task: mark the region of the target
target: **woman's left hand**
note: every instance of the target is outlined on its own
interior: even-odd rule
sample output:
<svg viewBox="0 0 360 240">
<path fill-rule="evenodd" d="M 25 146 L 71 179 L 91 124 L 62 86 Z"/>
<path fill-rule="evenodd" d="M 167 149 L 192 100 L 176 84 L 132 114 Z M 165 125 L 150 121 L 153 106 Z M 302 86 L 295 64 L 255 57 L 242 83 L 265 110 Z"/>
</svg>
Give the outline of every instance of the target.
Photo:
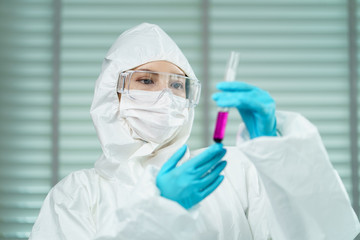
<svg viewBox="0 0 360 240">
<path fill-rule="evenodd" d="M 276 136 L 276 131 L 275 102 L 268 92 L 254 86 L 241 82 L 222 82 L 216 85 L 221 92 L 215 93 L 212 97 L 216 102 L 219 107 L 236 107 L 238 110 L 249 132 L 251 139 L 262 136 Z"/>
</svg>

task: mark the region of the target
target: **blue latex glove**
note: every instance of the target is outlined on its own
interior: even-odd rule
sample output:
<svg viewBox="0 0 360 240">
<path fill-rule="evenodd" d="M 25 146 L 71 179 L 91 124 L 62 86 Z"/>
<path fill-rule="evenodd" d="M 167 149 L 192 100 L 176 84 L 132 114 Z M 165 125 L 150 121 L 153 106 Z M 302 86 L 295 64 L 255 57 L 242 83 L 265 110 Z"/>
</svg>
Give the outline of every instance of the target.
<svg viewBox="0 0 360 240">
<path fill-rule="evenodd" d="M 219 107 L 236 107 L 238 110 L 248 130 L 251 139 L 262 136 L 276 136 L 276 128 L 275 105 L 274 101 L 268 92 L 254 86 L 241 82 L 222 82 L 217 84 L 217 88 L 223 92 L 214 93 L 213 98 Z"/>
<path fill-rule="evenodd" d="M 166 198 L 177 202 L 187 210 L 204 199 L 218 187 L 224 178 L 224 176 L 220 174 L 225 167 L 227 162 L 225 161 L 220 161 L 226 152 L 222 144 L 214 144 L 200 154 L 177 167 L 176 165 L 186 152 L 187 146 L 185 145 L 178 150 L 162 167 L 157 176 L 156 180 L 156 184 L 160 191 L 162 196 Z"/>
</svg>

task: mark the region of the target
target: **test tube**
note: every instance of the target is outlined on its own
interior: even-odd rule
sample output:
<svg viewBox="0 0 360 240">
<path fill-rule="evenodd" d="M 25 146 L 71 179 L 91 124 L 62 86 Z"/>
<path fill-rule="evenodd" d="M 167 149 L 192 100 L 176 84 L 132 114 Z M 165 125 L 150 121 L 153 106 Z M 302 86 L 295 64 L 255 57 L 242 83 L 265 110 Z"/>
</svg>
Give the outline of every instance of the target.
<svg viewBox="0 0 360 240">
<path fill-rule="evenodd" d="M 228 113 L 229 109 L 227 108 L 219 108 L 218 111 L 216 123 L 213 138 L 214 142 L 221 143 L 224 137 L 226 126 L 227 121 L 228 117 Z M 227 81 L 233 81 L 235 80 L 236 72 L 239 60 L 239 56 L 240 56 L 239 52 L 232 51 L 228 62 L 224 80 Z"/>
</svg>

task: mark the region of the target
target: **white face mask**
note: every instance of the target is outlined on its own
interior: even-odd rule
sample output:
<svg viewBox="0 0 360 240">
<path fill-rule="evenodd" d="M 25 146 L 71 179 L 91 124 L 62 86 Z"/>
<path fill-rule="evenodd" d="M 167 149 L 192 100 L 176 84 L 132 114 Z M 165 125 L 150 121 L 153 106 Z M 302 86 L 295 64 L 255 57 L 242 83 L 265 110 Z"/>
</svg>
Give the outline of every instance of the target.
<svg viewBox="0 0 360 240">
<path fill-rule="evenodd" d="M 127 94 L 122 94 L 120 104 L 120 115 L 127 123 L 132 131 L 132 135 L 134 138 L 138 138 L 148 142 L 162 143 L 171 139 L 178 133 L 182 125 L 188 121 L 188 108 L 186 108 L 187 100 L 181 97 L 176 96 L 169 92 L 165 91 L 157 101 L 155 100 L 159 97 L 159 92 L 155 92 L 136 90 L 131 90 L 131 97 Z"/>
</svg>

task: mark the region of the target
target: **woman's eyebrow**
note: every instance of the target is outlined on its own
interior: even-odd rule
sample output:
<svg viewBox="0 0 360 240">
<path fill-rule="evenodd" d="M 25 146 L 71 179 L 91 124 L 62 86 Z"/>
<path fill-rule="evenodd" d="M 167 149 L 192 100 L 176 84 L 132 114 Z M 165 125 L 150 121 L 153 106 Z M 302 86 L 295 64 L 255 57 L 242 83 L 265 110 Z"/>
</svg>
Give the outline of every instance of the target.
<svg viewBox="0 0 360 240">
<path fill-rule="evenodd" d="M 144 71 L 152 71 L 152 70 L 144 68 L 140 68 L 135 70 Z"/>
<path fill-rule="evenodd" d="M 144 71 L 148 71 L 153 72 L 155 71 L 145 68 L 140 68 L 135 70 Z M 179 75 L 186 76 L 184 73 L 172 72 L 169 73 Z"/>
</svg>

